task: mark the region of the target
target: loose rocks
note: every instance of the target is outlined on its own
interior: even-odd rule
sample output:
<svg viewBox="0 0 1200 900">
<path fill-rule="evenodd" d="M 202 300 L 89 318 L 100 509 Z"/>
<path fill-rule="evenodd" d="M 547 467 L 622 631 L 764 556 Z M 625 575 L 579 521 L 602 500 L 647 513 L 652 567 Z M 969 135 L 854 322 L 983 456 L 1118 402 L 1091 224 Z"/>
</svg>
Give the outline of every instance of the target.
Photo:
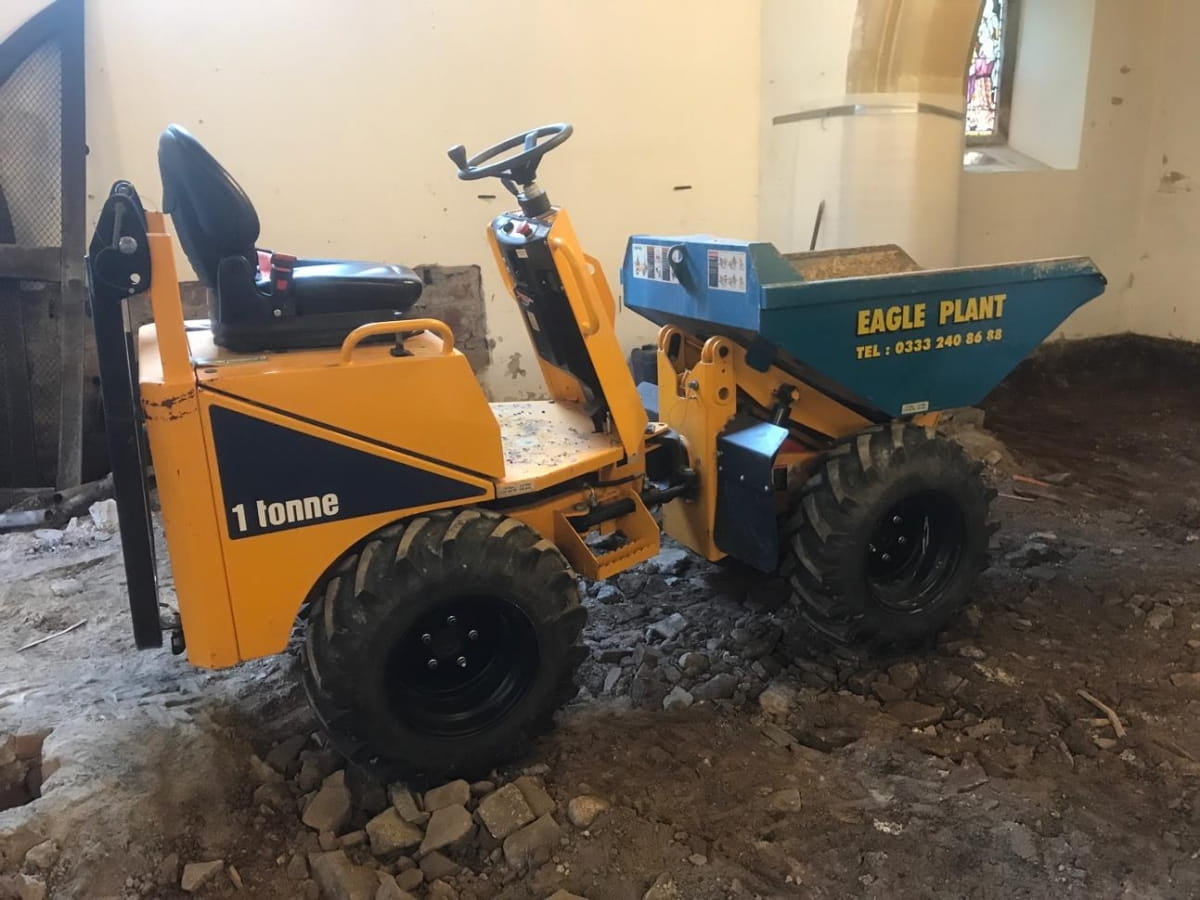
<svg viewBox="0 0 1200 900">
<path fill-rule="evenodd" d="M 345 770 L 339 770 L 325 778 L 319 791 L 305 809 L 302 819 L 304 824 L 316 831 L 337 833 L 344 829 L 349 819 L 351 811 L 351 793 L 345 783 Z"/>
<path fill-rule="evenodd" d="M 474 829 L 474 823 L 470 813 L 461 805 L 453 805 L 439 808 L 433 812 L 420 848 L 422 854 L 454 845 L 467 838 Z"/>
<path fill-rule="evenodd" d="M 213 860 L 214 861 L 188 863 L 184 868 L 180 884 L 181 889 L 186 892 L 195 892 L 209 882 L 220 872 L 224 869 L 224 860 Z"/>
<path fill-rule="evenodd" d="M 515 784 L 509 784 L 489 795 L 480 802 L 478 810 L 480 819 L 493 837 L 502 840 L 517 830 L 533 821 L 536 817 L 521 791 Z"/>
<path fill-rule="evenodd" d="M 572 799 L 568 804 L 567 815 L 572 824 L 581 829 L 589 827 L 600 813 L 610 808 L 610 804 L 602 798 L 592 795 L 582 795 Z"/>
</svg>

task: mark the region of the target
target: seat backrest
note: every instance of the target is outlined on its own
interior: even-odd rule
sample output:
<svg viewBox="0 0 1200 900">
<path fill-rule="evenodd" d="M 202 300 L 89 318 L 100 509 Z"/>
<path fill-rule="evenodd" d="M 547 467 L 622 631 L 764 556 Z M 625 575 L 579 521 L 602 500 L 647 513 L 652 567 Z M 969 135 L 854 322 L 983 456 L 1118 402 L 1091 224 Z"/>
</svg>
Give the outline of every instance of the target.
<svg viewBox="0 0 1200 900">
<path fill-rule="evenodd" d="M 158 158 L 163 187 L 163 208 L 172 218 L 177 236 L 190 263 L 203 283 L 215 291 L 220 260 L 232 256 L 244 256 L 257 267 L 255 244 L 259 236 L 260 226 L 256 212 L 247 194 L 222 166 L 189 132 L 177 125 L 171 125 L 163 132 L 159 143 Z"/>
</svg>

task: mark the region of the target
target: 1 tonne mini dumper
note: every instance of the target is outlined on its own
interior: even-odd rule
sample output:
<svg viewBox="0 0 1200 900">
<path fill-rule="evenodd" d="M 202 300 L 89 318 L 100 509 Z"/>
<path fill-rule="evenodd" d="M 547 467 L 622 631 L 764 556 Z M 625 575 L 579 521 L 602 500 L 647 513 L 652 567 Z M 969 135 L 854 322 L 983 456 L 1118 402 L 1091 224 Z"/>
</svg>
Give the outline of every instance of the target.
<svg viewBox="0 0 1200 900">
<path fill-rule="evenodd" d="M 1102 291 L 1105 279 L 1086 258 L 924 272 L 896 246 L 783 256 L 770 245 L 696 236 L 631 238 L 621 274 L 627 305 L 661 325 L 652 376 L 637 386 L 615 334 L 616 304 L 598 263 L 583 251 L 565 210 L 554 206 L 535 178 L 541 158 L 572 134 L 562 123 L 520 134 L 469 159 L 461 145 L 450 152 L 461 179 L 496 177 L 515 195 L 518 208 L 494 218 L 487 233 L 497 264 L 525 322 L 547 384 L 547 401 L 490 404 L 444 322 L 408 316 L 423 281 L 405 266 L 294 257 L 260 247 L 258 215 L 242 189 L 192 135 L 173 125 L 159 141 L 165 207 L 188 259 L 209 290 L 209 320 L 185 322 L 164 214 L 147 212 L 129 182 L 113 185 L 89 250 L 89 271 L 104 404 L 136 643 L 143 648 L 162 643 L 152 535 L 151 486 L 157 487 L 180 612 L 171 645 L 199 666 L 216 667 L 283 651 L 299 628 L 307 692 L 318 715 L 350 759 L 427 777 L 480 773 L 517 754 L 574 692 L 573 675 L 584 654 L 578 578 L 610 578 L 659 552 L 658 507 L 665 531 L 708 560 L 732 559 L 788 578 L 807 625 L 828 641 L 874 648 L 920 641 L 939 630 L 964 604 L 987 555 L 989 490 L 959 446 L 932 431 L 939 410 L 975 403 L 1076 308 Z M 136 332 L 127 325 L 127 300 L 147 294 L 153 321 Z"/>
</svg>

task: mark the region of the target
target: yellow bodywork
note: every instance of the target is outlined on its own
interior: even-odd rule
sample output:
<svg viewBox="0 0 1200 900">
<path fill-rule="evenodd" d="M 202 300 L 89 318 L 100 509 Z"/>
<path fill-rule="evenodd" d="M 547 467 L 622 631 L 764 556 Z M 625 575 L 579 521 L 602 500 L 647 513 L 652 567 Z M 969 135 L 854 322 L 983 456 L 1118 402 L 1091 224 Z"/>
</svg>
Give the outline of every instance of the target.
<svg viewBox="0 0 1200 900">
<path fill-rule="evenodd" d="M 544 363 L 551 401 L 489 404 L 465 357 L 454 348 L 451 329 L 437 320 L 403 320 L 364 326 L 351 333 L 340 347 L 240 355 L 216 346 L 208 329 L 184 324 L 171 243 L 162 214 L 147 214 L 153 280 L 149 292 L 154 321 L 137 336 L 140 391 L 189 659 L 198 666 L 219 667 L 284 649 L 301 605 L 324 574 L 368 535 L 394 521 L 429 509 L 468 504 L 496 504 L 556 544 L 580 575 L 606 578 L 658 553 L 660 532 L 639 497 L 644 475 L 644 438 L 647 422 L 614 330 L 615 304 L 599 266 L 581 250 L 565 213 L 555 211 L 549 246 L 609 407 L 612 431 L 600 431 L 579 406 L 582 391 L 569 373 Z M 233 534 L 211 417 L 217 409 L 452 481 L 470 495 L 443 502 L 320 521 L 257 534 Z M 620 549 L 596 554 L 569 521 L 600 505 L 631 498 L 633 511 L 594 528 L 601 533 L 620 531 L 626 538 Z M 393 355 L 391 345 L 362 341 L 400 331 L 406 356 Z"/>
</svg>

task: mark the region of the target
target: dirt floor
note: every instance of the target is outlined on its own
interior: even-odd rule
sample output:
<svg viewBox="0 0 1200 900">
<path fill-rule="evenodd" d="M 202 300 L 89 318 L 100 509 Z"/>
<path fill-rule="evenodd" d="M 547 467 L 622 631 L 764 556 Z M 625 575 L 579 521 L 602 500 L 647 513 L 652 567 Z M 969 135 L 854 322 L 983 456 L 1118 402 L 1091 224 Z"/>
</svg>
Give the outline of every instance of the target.
<svg viewBox="0 0 1200 900">
<path fill-rule="evenodd" d="M 87 521 L 65 531 L 0 535 L 0 736 L 0 769 L 22 765 L 43 796 L 0 814 L 0 897 L 182 898 L 181 879 L 205 897 L 436 898 L 619 898 L 972 897 L 1187 898 L 1200 896 L 1200 662 L 1200 354 L 1175 345 L 1123 338 L 1052 348 L 1014 374 L 985 405 L 987 433 L 963 417 L 956 427 L 967 448 L 987 459 L 999 492 L 994 558 L 973 606 L 927 652 L 868 662 L 814 651 L 798 632 L 781 585 L 703 564 L 673 546 L 649 564 L 589 591 L 591 657 L 582 667 L 580 696 L 530 758 L 484 782 L 413 797 L 401 785 L 386 790 L 320 747 L 299 690 L 295 658 L 284 656 L 221 672 L 197 671 L 169 653 L 132 651 L 117 538 Z M 83 620 L 81 627 L 22 652 L 17 648 Z"/>
</svg>

